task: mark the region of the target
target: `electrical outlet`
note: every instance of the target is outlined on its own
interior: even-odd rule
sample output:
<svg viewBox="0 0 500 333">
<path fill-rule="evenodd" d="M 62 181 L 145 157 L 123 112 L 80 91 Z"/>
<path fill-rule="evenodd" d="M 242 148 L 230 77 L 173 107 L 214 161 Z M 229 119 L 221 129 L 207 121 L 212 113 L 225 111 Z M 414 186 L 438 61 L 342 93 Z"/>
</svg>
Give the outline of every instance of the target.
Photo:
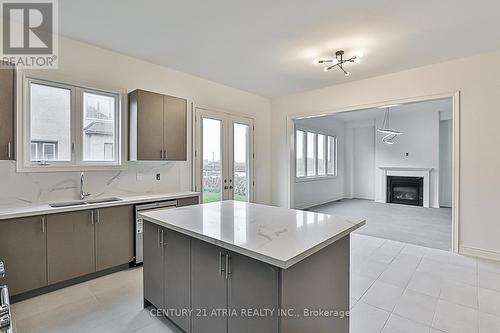
<svg viewBox="0 0 500 333">
<path fill-rule="evenodd" d="M 156 176 L 156 180 L 158 180 L 158 182 L 161 178 L 160 173 L 157 173 Z"/>
<path fill-rule="evenodd" d="M 136 180 L 138 181 L 142 181 L 143 179 L 143 174 L 141 173 L 137 173 L 136 176 Z"/>
</svg>

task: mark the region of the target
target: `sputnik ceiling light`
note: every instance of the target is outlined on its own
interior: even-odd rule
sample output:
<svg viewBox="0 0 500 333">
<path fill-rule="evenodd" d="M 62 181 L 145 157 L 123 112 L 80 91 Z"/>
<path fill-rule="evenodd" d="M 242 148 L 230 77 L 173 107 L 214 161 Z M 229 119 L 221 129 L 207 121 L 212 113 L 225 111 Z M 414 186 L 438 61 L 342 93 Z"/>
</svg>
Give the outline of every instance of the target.
<svg viewBox="0 0 500 333">
<path fill-rule="evenodd" d="M 395 130 L 390 127 L 390 108 L 395 106 L 397 105 L 388 105 L 390 106 L 380 107 L 382 108 L 386 108 L 386 110 L 383 122 L 381 127 L 376 130 L 379 131 L 377 132 L 385 134 L 381 141 L 384 143 L 391 145 L 394 144 L 394 140 L 399 136 L 403 134 L 401 131 Z"/>
<path fill-rule="evenodd" d="M 345 59 L 344 58 L 344 50 L 340 50 L 335 53 L 335 58 L 318 59 L 314 60 L 314 64 L 327 65 L 324 69 L 325 73 L 329 71 L 336 67 L 343 71 L 345 76 L 348 77 L 351 73 L 344 68 L 344 64 L 349 62 L 350 63 L 360 63 L 362 55 L 358 55 Z"/>
</svg>

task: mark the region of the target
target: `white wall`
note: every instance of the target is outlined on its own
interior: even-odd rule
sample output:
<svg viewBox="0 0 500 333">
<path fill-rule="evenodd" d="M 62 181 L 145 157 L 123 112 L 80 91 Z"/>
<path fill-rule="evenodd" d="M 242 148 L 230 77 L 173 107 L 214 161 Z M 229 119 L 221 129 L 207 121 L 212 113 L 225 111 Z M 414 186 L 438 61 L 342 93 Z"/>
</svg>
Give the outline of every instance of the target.
<svg viewBox="0 0 500 333">
<path fill-rule="evenodd" d="M 500 213 L 500 190 L 500 178 L 498 174 L 500 167 L 500 155 L 491 153 L 499 150 L 500 142 L 500 133 L 497 128 L 500 121 L 500 52 L 495 52 L 372 78 L 329 87 L 284 97 L 274 98 L 272 102 L 272 195 L 272 203 L 282 206 L 288 205 L 287 192 L 289 176 L 284 170 L 288 168 L 287 131 L 286 116 L 307 115 L 380 105 L 390 101 L 441 94 L 447 94 L 460 91 L 460 207 L 459 245 L 462 251 L 500 258 L 500 225 L 498 217 Z"/>
<path fill-rule="evenodd" d="M 412 113 L 408 111 L 401 115 L 394 111 L 390 115 L 391 127 L 399 130 L 404 133 L 396 139 L 396 143 L 392 145 L 388 145 L 381 142 L 382 133 L 377 133 L 375 166 L 376 164 L 375 189 L 375 200 L 381 202 L 385 202 L 386 193 L 384 189 L 384 171 L 379 167 L 413 167 L 432 168 L 430 176 L 430 207 L 439 208 L 439 110 L 431 110 L 419 110 Z M 383 121 L 383 117 L 376 120 L 379 128 Z"/>
<path fill-rule="evenodd" d="M 358 127 L 352 128 L 353 134 L 353 184 L 352 197 L 354 198 L 374 200 L 375 194 L 375 181 L 374 177 L 375 171 L 375 126 L 370 126 L 368 127 Z"/>
<path fill-rule="evenodd" d="M 49 70 L 43 72 L 57 79 L 76 81 L 86 85 L 131 90 L 139 88 L 186 98 L 197 104 L 255 117 L 255 201 L 262 203 L 270 203 L 270 169 L 271 165 L 270 148 L 270 103 L 269 99 L 143 61 L 62 37 L 59 42 L 59 71 Z M 105 195 L 179 191 L 191 189 L 191 176 L 190 162 L 137 162 L 131 163 L 126 171 L 94 172 L 87 172 L 88 189 L 91 193 Z M 67 200 L 77 197 L 79 173 L 71 172 L 62 174 L 52 173 L 32 173 L 28 174 L 16 173 L 14 163 L 3 160 L 0 164 L 0 206 L 5 207 L 55 200 Z M 162 174 L 161 182 L 154 179 L 156 172 Z"/>
<path fill-rule="evenodd" d="M 449 118 L 448 120 L 440 120 L 439 125 L 439 166 L 440 170 L 439 177 L 439 205 L 442 207 L 452 207 L 452 122 Z"/>
<path fill-rule="evenodd" d="M 294 183 L 294 208 L 307 208 L 316 205 L 344 198 L 344 165 L 342 162 L 344 159 L 344 144 L 345 140 L 344 136 L 344 122 L 340 120 L 317 118 L 310 118 L 296 121 L 297 127 L 305 130 L 318 131 L 323 133 L 332 135 L 337 137 L 337 148 L 338 150 L 337 157 L 339 161 L 337 172 L 337 177 L 327 179 L 304 181 L 298 181 Z"/>
</svg>

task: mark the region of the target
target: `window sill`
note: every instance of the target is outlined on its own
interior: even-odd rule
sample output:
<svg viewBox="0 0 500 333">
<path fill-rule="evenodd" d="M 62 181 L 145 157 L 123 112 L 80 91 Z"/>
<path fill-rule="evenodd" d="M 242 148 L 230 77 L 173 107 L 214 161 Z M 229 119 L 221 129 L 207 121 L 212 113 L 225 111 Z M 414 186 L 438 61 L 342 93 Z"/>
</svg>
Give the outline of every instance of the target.
<svg viewBox="0 0 500 333">
<path fill-rule="evenodd" d="M 296 183 L 311 182 L 320 181 L 333 180 L 337 178 L 338 177 L 333 175 L 331 176 L 313 176 L 296 178 L 295 181 Z"/>
<path fill-rule="evenodd" d="M 127 170 L 129 166 L 125 163 L 120 165 L 82 165 L 78 166 L 74 165 L 73 166 L 51 165 L 42 166 L 37 165 L 23 166 L 18 165 L 15 172 L 22 173 L 39 173 L 62 172 L 71 172 L 94 171 L 114 171 Z"/>
</svg>

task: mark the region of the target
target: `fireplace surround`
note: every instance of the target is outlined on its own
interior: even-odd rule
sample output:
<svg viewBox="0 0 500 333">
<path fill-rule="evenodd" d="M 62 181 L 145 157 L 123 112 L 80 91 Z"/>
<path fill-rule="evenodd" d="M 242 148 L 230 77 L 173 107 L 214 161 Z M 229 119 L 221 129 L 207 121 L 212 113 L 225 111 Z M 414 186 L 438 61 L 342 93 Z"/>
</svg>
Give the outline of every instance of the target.
<svg viewBox="0 0 500 333">
<path fill-rule="evenodd" d="M 387 202 L 401 204 L 417 206 L 423 206 L 423 196 L 424 178 L 422 177 L 391 176 L 387 176 Z"/>
</svg>

